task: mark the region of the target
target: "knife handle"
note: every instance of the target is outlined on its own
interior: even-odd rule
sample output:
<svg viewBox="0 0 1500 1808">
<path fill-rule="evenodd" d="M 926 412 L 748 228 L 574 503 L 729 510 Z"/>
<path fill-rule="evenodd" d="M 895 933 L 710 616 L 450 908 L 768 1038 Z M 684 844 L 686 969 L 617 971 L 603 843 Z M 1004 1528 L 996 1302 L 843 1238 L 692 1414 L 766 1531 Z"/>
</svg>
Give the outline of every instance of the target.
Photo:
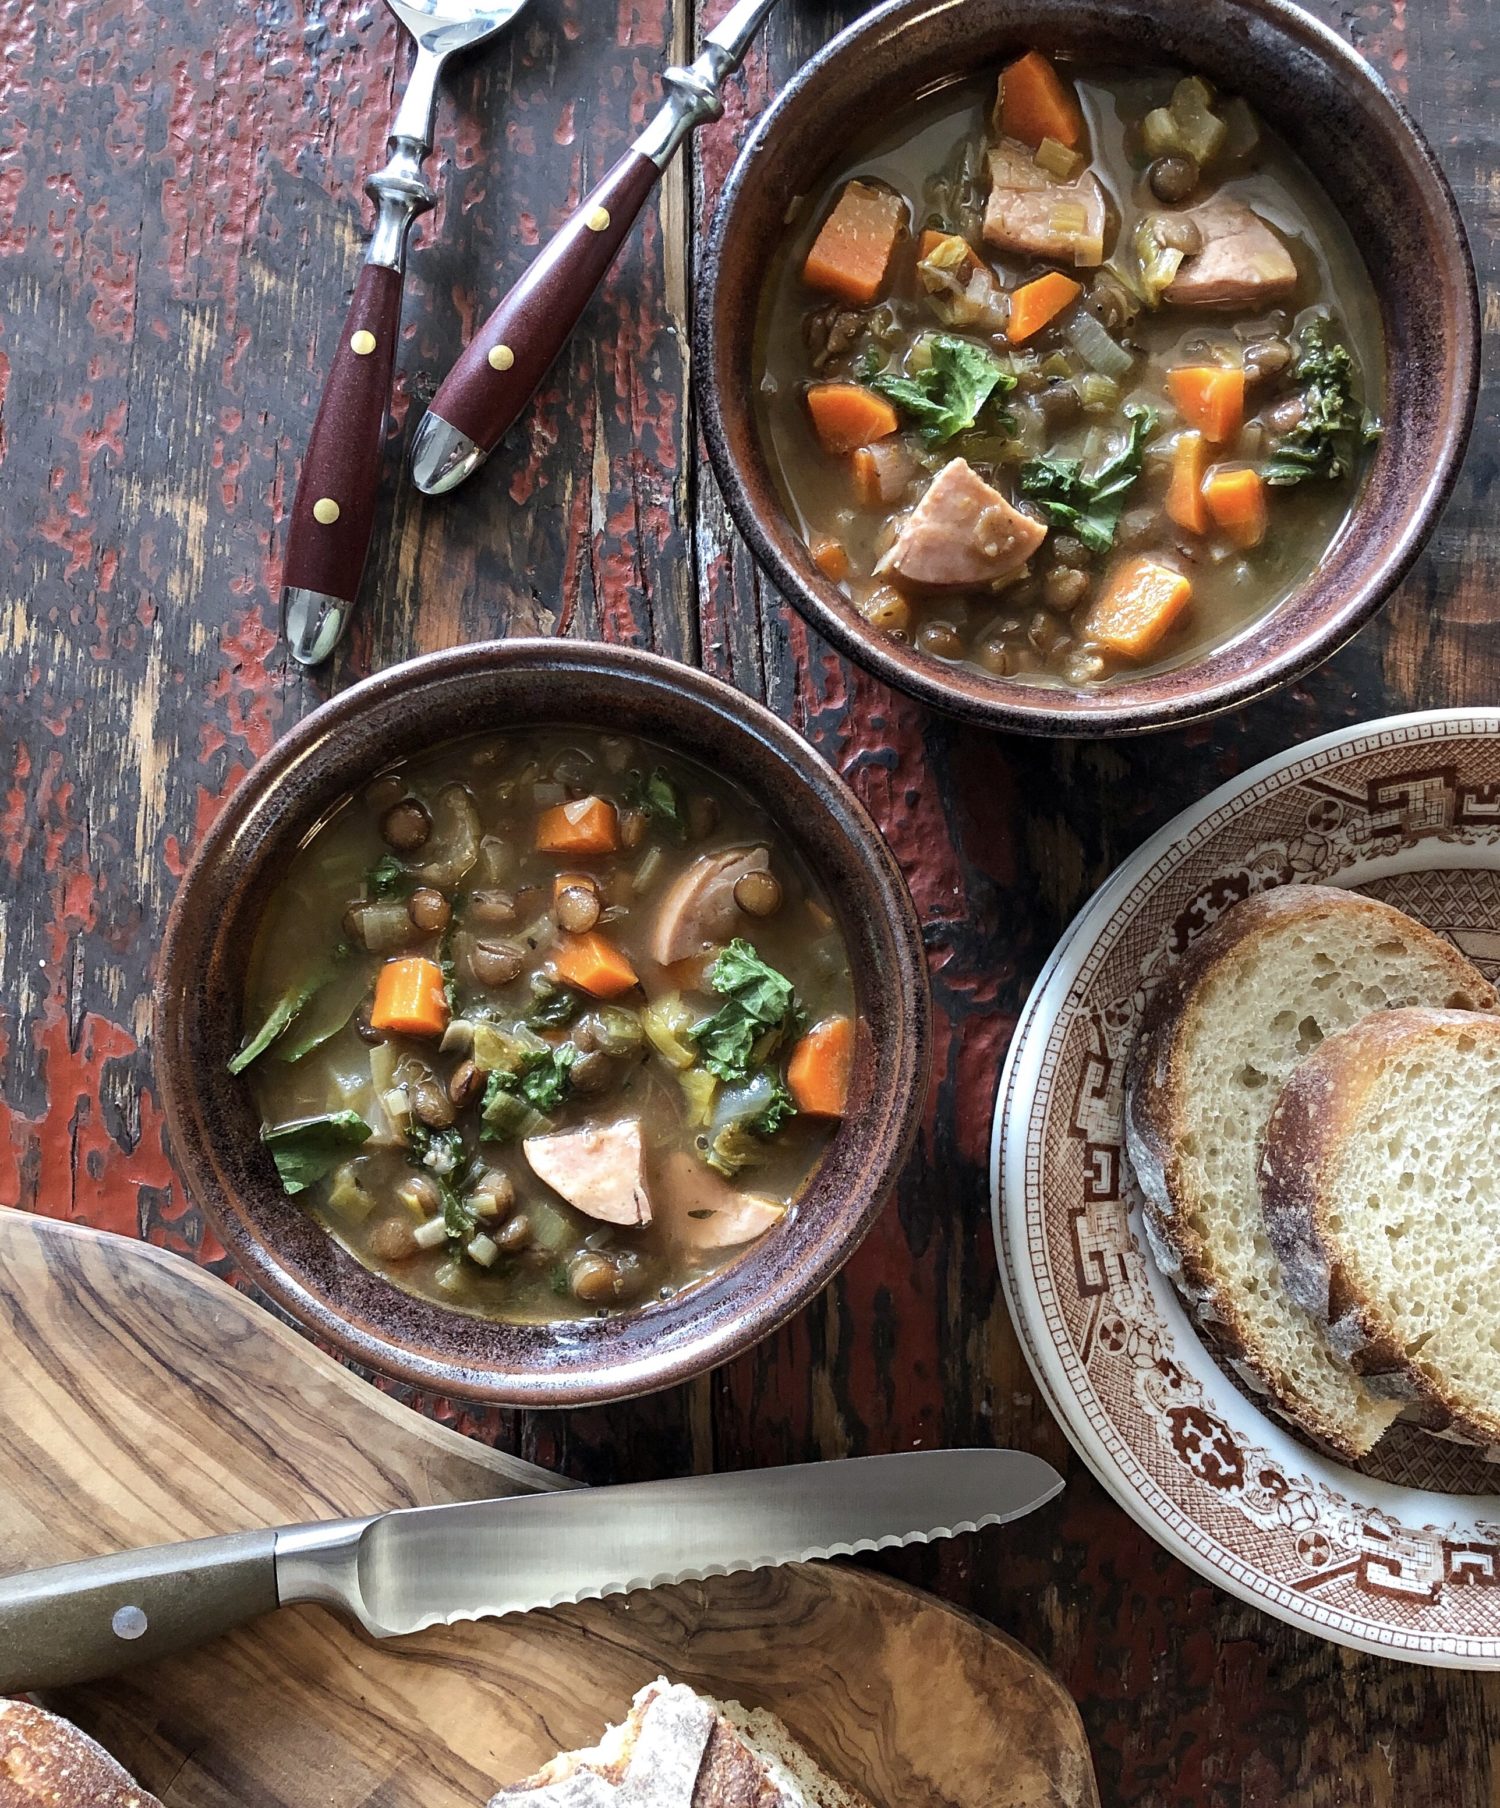
<svg viewBox="0 0 1500 1808">
<path fill-rule="evenodd" d="M 431 411 L 487 452 L 493 449 L 527 404 L 567 342 L 663 172 L 653 159 L 632 147 L 608 171 L 476 333 L 432 399 Z"/>
<path fill-rule="evenodd" d="M 60 1687 L 92 1680 L 206 1641 L 279 1605 L 275 1566 L 276 1532 L 268 1529 L 139 1550 L 0 1579 L 0 1693 Z"/>
</svg>

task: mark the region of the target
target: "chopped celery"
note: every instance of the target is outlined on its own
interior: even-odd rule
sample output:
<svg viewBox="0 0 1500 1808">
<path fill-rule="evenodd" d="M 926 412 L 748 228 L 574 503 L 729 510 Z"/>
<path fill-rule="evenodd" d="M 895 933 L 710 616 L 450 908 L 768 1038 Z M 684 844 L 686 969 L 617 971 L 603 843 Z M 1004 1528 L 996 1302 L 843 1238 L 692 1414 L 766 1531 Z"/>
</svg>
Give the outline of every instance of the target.
<svg viewBox="0 0 1500 1808">
<path fill-rule="evenodd" d="M 704 1127 L 710 1123 L 713 1113 L 715 1097 L 719 1083 L 715 1076 L 702 1067 L 694 1066 L 680 1072 L 679 1079 L 686 1102 L 686 1122 L 692 1127 Z"/>
<path fill-rule="evenodd" d="M 532 1231 L 531 1247 L 550 1253 L 558 1253 L 571 1250 L 577 1245 L 578 1237 L 573 1221 L 561 1210 L 545 1200 L 537 1199 L 526 1205 L 526 1216 Z"/>
<path fill-rule="evenodd" d="M 695 1021 L 695 1014 L 684 1002 L 678 993 L 664 995 L 648 1004 L 641 1013 L 641 1022 L 646 1035 L 662 1058 L 673 1068 L 684 1069 L 693 1065 L 695 1058 L 694 1050 L 685 1038 Z"/>
<path fill-rule="evenodd" d="M 1037 165 L 1050 175 L 1063 182 L 1071 182 L 1078 174 L 1083 165 L 1084 160 L 1081 155 L 1055 138 L 1044 136 L 1035 153 L 1034 160 Z"/>
<path fill-rule="evenodd" d="M 482 1110 L 483 1127 L 481 1141 L 506 1142 L 540 1133 L 550 1128 L 550 1121 L 517 1094 L 493 1084 L 494 1076 Z"/>
</svg>

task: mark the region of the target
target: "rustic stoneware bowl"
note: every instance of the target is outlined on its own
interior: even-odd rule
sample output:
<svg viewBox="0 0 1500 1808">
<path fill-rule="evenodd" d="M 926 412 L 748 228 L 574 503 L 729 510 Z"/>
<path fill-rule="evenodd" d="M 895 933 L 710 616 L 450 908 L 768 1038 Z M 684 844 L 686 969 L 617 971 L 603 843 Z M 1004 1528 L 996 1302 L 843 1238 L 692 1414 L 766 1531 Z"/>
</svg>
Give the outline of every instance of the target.
<svg viewBox="0 0 1500 1808">
<path fill-rule="evenodd" d="M 725 186 L 707 246 L 695 361 L 708 448 L 730 512 L 775 585 L 836 647 L 931 706 L 999 728 L 1062 735 L 1136 732 L 1176 724 L 1240 704 L 1304 672 L 1336 650 L 1379 608 L 1414 561 L 1451 489 L 1470 430 L 1478 376 L 1478 315 L 1473 267 L 1452 196 L 1426 143 L 1375 72 L 1339 38 L 1285 0 L 892 0 L 837 37 L 798 74 L 760 121 Z M 846 149 L 846 123 L 877 120 L 945 81 L 990 68 L 1031 45 L 1092 61 L 1168 65 L 1200 73 L 1250 102 L 1317 174 L 1363 250 L 1379 300 L 1387 352 L 1386 386 L 1377 408 L 1386 428 L 1352 519 L 1313 575 L 1249 632 L 1182 665 L 1084 693 L 1032 686 L 937 661 L 870 629 L 837 587 L 819 574 L 788 515 L 760 442 L 754 417 L 752 360 L 764 279 L 793 204 Z"/>
<path fill-rule="evenodd" d="M 802 739 L 756 704 L 713 678 L 640 651 L 559 641 L 517 640 L 434 653 L 361 682 L 302 721 L 250 772 L 201 844 L 169 917 L 155 1001 L 158 1069 L 169 1133 L 191 1195 L 205 1211 L 236 1265 L 312 1331 L 360 1363 L 432 1392 L 521 1407 L 565 1406 L 625 1397 L 684 1380 L 743 1350 L 788 1318 L 836 1273 L 876 1217 L 914 1140 L 928 1088 L 930 1005 L 920 929 L 895 860 L 847 786 Z M 851 954 L 860 1024 L 848 1113 L 790 1220 L 721 1274 L 678 1296 L 613 1318 L 539 1326 L 497 1324 L 462 1315 L 400 1291 L 359 1265 L 283 1193 L 258 1139 L 258 1121 L 246 1087 L 225 1071 L 240 1038 L 240 1004 L 254 931 L 267 899 L 294 850 L 337 802 L 391 760 L 482 730 L 574 721 L 651 738 L 704 762 L 746 787 L 818 874 L 836 910 Z"/>
</svg>

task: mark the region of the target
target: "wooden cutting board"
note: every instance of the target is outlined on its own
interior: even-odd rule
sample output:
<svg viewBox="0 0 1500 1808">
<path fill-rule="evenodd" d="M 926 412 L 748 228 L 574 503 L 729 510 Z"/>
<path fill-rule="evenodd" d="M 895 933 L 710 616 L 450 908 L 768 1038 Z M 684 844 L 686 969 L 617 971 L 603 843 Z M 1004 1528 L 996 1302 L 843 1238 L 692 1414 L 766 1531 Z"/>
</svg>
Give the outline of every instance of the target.
<svg viewBox="0 0 1500 1808">
<path fill-rule="evenodd" d="M 525 1775 L 559 1748 L 592 1743 L 639 1686 L 661 1673 L 777 1712 L 832 1772 L 862 1787 L 878 1807 L 1097 1808 L 1091 1763 L 1076 1708 L 1052 1676 L 1011 1639 L 925 1595 L 850 1566 L 819 1564 L 744 1574 L 380 1644 L 316 1608 L 286 1610 L 198 1652 L 47 1701 L 92 1732 L 173 1808 L 482 1808 L 496 1784 Z M 562 1486 L 560 1479 L 455 1434 L 385 1398 L 240 1294 L 175 1256 L 104 1234 L 0 1210 L 0 1321 L 0 1573 L 169 1539 L 444 1500 Z"/>
</svg>

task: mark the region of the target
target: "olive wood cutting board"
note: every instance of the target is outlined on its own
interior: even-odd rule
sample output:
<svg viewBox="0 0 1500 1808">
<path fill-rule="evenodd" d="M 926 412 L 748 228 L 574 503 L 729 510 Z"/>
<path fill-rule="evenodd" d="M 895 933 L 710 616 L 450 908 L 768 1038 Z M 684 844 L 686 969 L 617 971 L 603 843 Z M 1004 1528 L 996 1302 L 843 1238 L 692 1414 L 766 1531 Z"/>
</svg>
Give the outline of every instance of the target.
<svg viewBox="0 0 1500 1808">
<path fill-rule="evenodd" d="M 828 1768 L 885 1807 L 1097 1808 L 1092 1769 L 1077 1709 L 1052 1676 L 1011 1639 L 921 1593 L 850 1566 L 822 1564 L 749 1573 L 380 1643 L 315 1607 L 286 1610 L 211 1645 L 104 1684 L 54 1694 L 46 1702 L 93 1733 L 173 1808 L 481 1808 L 496 1785 L 528 1773 L 558 1749 L 591 1743 L 657 1673 L 777 1712 Z M 306 1519 L 567 1484 L 422 1418 L 367 1385 L 233 1289 L 173 1255 L 101 1233 L 0 1210 L 0 1574 L 136 1545 Z"/>
</svg>

